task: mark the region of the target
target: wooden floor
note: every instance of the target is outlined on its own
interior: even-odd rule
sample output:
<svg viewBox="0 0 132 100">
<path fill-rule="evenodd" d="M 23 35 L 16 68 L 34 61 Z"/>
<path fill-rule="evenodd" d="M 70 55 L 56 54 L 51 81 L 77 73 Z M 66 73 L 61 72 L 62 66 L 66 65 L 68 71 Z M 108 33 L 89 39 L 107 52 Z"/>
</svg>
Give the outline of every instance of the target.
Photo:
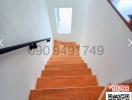
<svg viewBox="0 0 132 100">
<path fill-rule="evenodd" d="M 54 44 L 55 45 L 53 54 L 52 56 L 49 60 L 43 71 L 42 69 L 41 77 L 37 79 L 36 89 L 31 91 L 30 95 L 29 100 L 98 100 L 99 97 L 104 88 L 105 87 L 98 86 L 98 82 L 97 81 L 96 76 L 93 75 L 91 70 L 84 62 L 79 55 L 79 46 L 77 45 L 73 42 L 66 43 L 64 42 L 55 41 Z"/>
</svg>

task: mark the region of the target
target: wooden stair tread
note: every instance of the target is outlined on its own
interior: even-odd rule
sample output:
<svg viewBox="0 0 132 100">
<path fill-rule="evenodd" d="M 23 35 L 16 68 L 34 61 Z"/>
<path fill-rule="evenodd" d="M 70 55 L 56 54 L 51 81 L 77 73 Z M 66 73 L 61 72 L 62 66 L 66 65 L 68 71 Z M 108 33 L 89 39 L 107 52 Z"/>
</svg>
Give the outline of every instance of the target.
<svg viewBox="0 0 132 100">
<path fill-rule="evenodd" d="M 55 53 L 53 50 L 53 54 L 50 58 L 45 67 L 45 70 L 42 70 L 41 77 L 37 79 L 36 89 L 35 90 L 31 90 L 29 100 L 98 100 L 99 95 L 100 95 L 104 88 L 105 87 L 99 87 L 98 84 L 96 77 L 92 75 L 92 72 L 90 68 L 88 68 L 87 64 L 82 59 L 79 54 L 79 45 L 75 44 L 75 42 L 67 42 L 69 43 L 62 42 L 55 40 L 54 42 L 54 46 L 57 46 L 60 50 L 65 47 L 67 52 L 69 46 L 71 46 L 74 48 L 74 52 L 73 55 L 65 54 L 62 53 L 64 52 L 59 52 L 59 55 L 55 55 Z"/>
<path fill-rule="evenodd" d="M 45 70 L 86 70 L 90 68 L 83 67 L 66 67 L 62 66 L 64 67 L 46 67 Z M 91 70 L 92 69 L 90 69 L 90 70 Z"/>
<path fill-rule="evenodd" d="M 69 70 L 67 69 L 71 70 L 72 68 L 72 70 L 81 69 L 79 70 L 83 69 L 81 70 L 85 69 L 85 70 L 89 69 L 86 64 L 63 64 L 65 65 L 61 64 L 57 65 L 52 65 L 54 64 L 50 65 L 49 64 L 45 66 L 45 70 L 55 70 L 53 69 L 57 70 L 55 69 L 65 70 Z"/>
<path fill-rule="evenodd" d="M 42 71 L 42 76 L 41 74 L 42 78 L 44 76 L 50 76 L 48 77 L 53 76 L 73 76 L 86 75 L 92 75 L 92 73 L 90 69 L 86 69 L 88 70 L 46 70 Z"/>
<path fill-rule="evenodd" d="M 80 58 L 75 58 L 69 57 L 71 58 L 62 58 L 64 59 L 60 58 L 51 58 L 48 60 L 53 61 L 51 60 L 55 61 L 60 60 L 64 61 L 75 60 L 82 60 L 83 62 L 83 59 L 79 57 Z"/>
<path fill-rule="evenodd" d="M 62 63 L 56 64 L 57 63 L 53 63 L 51 64 L 47 64 L 47 66 L 73 66 L 71 65 L 76 66 L 74 65 L 81 66 L 85 66 L 85 63 L 64 63 L 66 64 Z"/>
<path fill-rule="evenodd" d="M 72 60 L 66 61 L 68 60 L 51 60 L 47 62 L 50 63 L 63 63 L 68 62 L 73 63 L 73 64 L 77 62 L 78 64 L 78 62 L 83 63 L 85 62 L 81 60 Z"/>
<path fill-rule="evenodd" d="M 88 69 L 75 70 L 42 70 L 42 73 L 65 73 L 63 74 L 68 73 L 74 73 L 72 74 L 77 73 L 81 73 L 79 72 L 84 73 L 91 73 L 91 69 L 90 69 L 86 68 Z"/>
<path fill-rule="evenodd" d="M 98 85 L 96 79 L 96 77 L 95 76 L 91 76 L 83 77 L 79 76 L 81 77 L 48 77 L 40 78 L 38 79 L 36 88 L 38 89 L 45 88 L 56 88 L 71 87 L 80 87 L 83 86 L 81 87 L 86 86 L 97 86 Z"/>
<path fill-rule="evenodd" d="M 58 65 L 71 64 L 84 64 L 84 62 L 48 62 L 48 65 Z"/>
<path fill-rule="evenodd" d="M 31 92 L 30 99 L 28 100 L 97 100 L 100 94 L 104 88 L 105 87 L 92 86 L 88 86 L 90 87 L 81 87 L 81 88 L 79 87 L 69 88 L 53 89 L 42 89 L 32 90 Z"/>
<path fill-rule="evenodd" d="M 50 58 L 52 59 L 81 59 L 81 57 L 79 56 L 75 56 L 69 55 L 71 56 L 64 56 L 66 55 L 61 56 L 57 55 L 59 56 L 56 55 L 55 57 L 55 55 Z"/>
<path fill-rule="evenodd" d="M 58 64 L 60 65 L 52 64 L 48 64 L 44 67 L 86 67 L 88 66 L 84 63 L 79 63 L 81 64 Z"/>
</svg>

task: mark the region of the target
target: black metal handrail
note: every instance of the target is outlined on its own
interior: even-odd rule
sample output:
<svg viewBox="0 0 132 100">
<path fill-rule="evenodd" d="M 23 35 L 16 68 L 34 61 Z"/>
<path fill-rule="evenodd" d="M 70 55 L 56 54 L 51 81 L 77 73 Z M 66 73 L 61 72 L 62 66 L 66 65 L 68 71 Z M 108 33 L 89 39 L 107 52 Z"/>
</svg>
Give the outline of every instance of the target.
<svg viewBox="0 0 132 100">
<path fill-rule="evenodd" d="M 43 39 L 34 41 L 21 44 L 8 47 L 0 49 L 0 54 L 2 54 L 12 51 L 19 49 L 24 47 L 29 46 L 33 44 L 35 44 L 39 42 L 46 41 L 46 42 L 50 42 L 50 38 L 45 38 L 47 39 Z"/>
</svg>

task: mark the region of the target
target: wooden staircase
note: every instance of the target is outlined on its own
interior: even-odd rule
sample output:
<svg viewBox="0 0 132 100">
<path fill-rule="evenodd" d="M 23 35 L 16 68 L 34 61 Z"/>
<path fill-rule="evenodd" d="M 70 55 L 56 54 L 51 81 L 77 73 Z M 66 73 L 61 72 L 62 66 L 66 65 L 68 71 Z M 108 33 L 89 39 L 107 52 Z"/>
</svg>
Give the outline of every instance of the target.
<svg viewBox="0 0 132 100">
<path fill-rule="evenodd" d="M 84 62 L 79 55 L 79 46 L 72 42 L 67 43 L 56 41 L 55 40 L 54 45 L 59 48 L 59 54 L 55 55 L 55 49 L 52 56 L 49 60 L 43 71 L 42 70 L 41 78 L 38 78 L 36 88 L 35 90 L 31 90 L 29 100 L 98 100 L 99 97 L 104 88 L 105 87 L 98 86 L 98 82 L 97 81 L 96 76 L 92 75 L 91 69 L 87 67 L 87 66 Z M 72 50 L 73 50 L 72 54 L 67 53 L 70 51 L 71 53 L 71 50 L 69 50 L 69 46 L 71 47 L 72 45 Z M 64 52 L 60 52 L 60 51 L 65 48 L 65 50 Z M 74 47 L 74 51 L 73 49 Z"/>
</svg>

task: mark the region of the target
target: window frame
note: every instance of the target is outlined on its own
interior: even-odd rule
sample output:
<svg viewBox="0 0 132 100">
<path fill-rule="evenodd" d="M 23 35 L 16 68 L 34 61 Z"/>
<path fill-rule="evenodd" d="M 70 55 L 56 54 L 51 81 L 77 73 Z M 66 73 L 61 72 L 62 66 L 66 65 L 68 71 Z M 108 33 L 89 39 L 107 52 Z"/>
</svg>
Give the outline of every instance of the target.
<svg viewBox="0 0 132 100">
<path fill-rule="evenodd" d="M 127 26 L 130 30 L 132 33 L 132 19 L 129 21 L 127 21 L 127 20 L 121 13 L 117 8 L 117 5 L 112 4 L 117 0 L 108 0 L 109 4 L 113 7 L 116 12 Z"/>
<path fill-rule="evenodd" d="M 54 8 L 54 10 L 55 22 L 56 30 L 57 34 L 71 34 L 72 33 L 72 29 L 73 17 L 73 8 L 72 7 L 58 7 Z M 71 20 L 70 24 L 71 22 L 70 27 L 70 32 L 59 32 L 58 29 L 59 26 L 58 21 L 60 21 L 59 9 L 61 9 L 62 8 L 66 8 L 64 9 L 68 8 L 69 9 L 70 8 L 71 10 L 71 19 L 70 22 Z M 56 14 L 56 12 L 57 12 L 57 13 Z"/>
</svg>

